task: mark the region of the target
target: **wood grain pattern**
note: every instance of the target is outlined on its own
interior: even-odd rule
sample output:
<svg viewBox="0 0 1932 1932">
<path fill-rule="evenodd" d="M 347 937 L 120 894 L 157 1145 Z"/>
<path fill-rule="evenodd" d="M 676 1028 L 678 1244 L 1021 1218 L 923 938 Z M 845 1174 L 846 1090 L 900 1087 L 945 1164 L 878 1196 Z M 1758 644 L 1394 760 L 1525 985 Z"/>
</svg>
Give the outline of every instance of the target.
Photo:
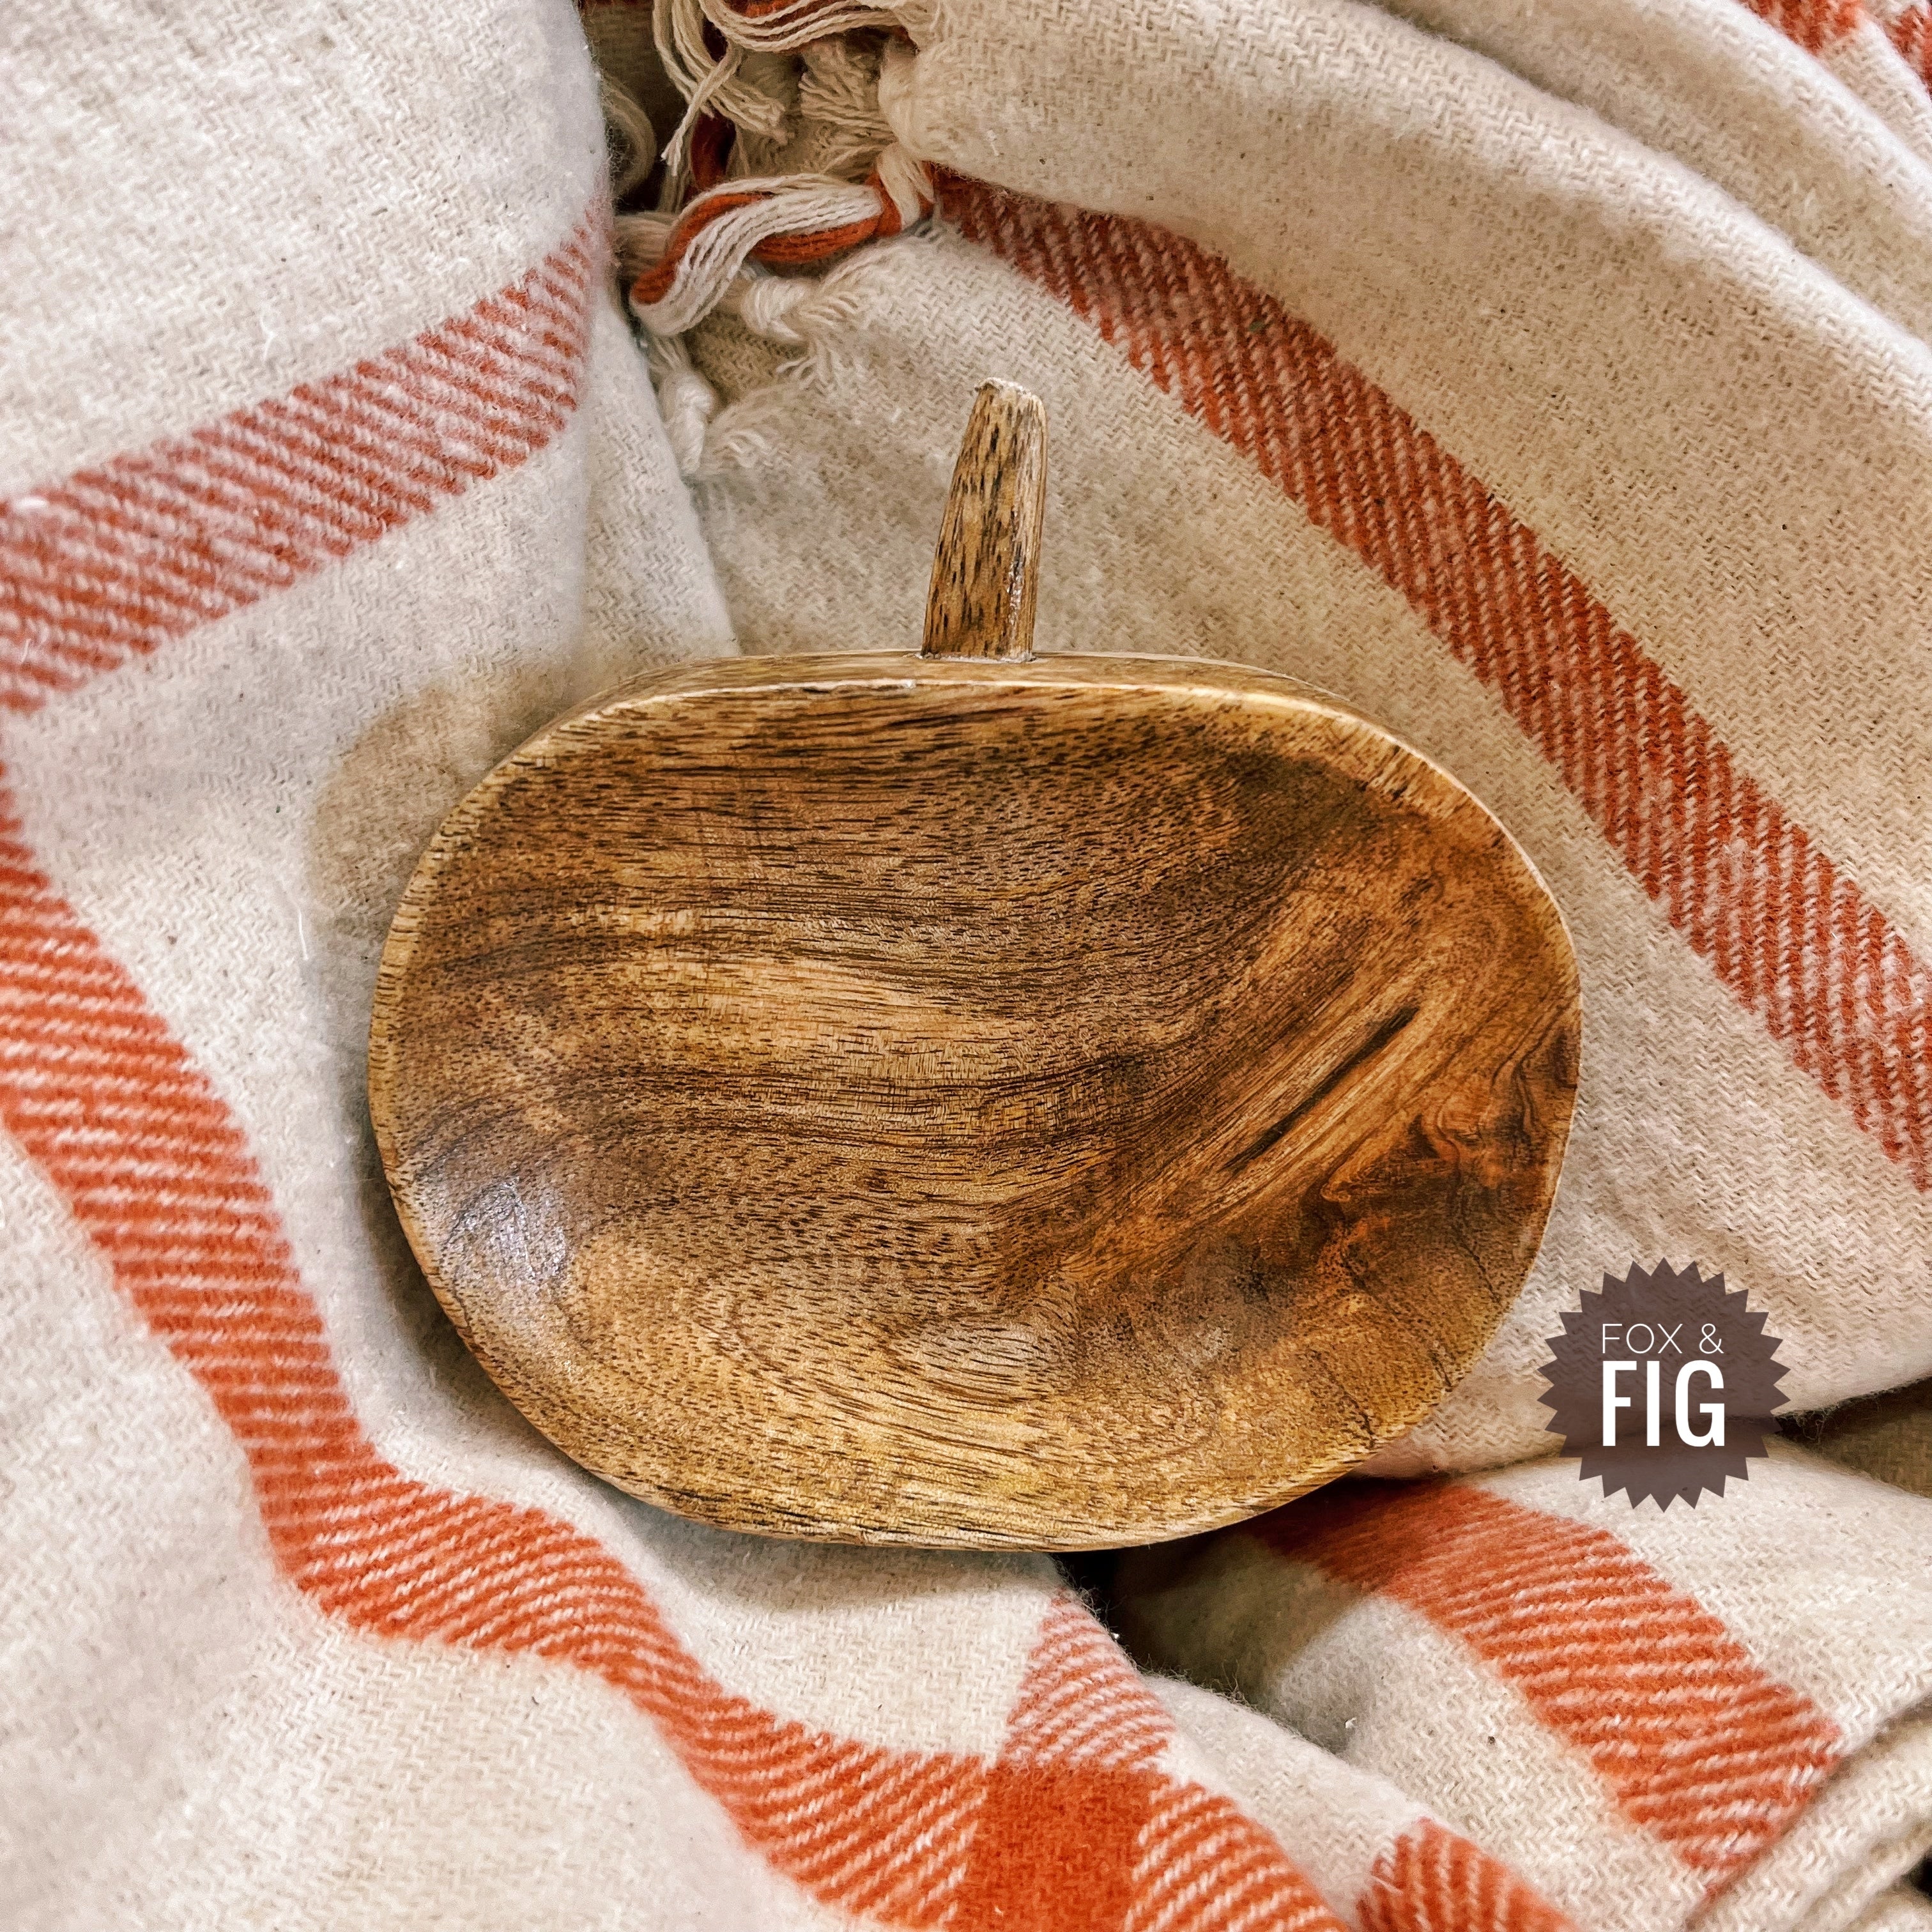
<svg viewBox="0 0 1932 1932">
<path fill-rule="evenodd" d="M 1224 664 L 1084 655 L 1027 661 L 870 655 L 729 662 L 648 676 L 551 725 L 492 772 L 442 827 L 408 890 L 385 950 L 371 1036 L 370 1097 L 382 1154 L 416 1252 L 464 1338 L 520 1408 L 567 1452 L 627 1490 L 709 1521 L 776 1534 L 938 1545 L 1103 1547 L 1199 1531 L 1273 1505 L 1337 1473 L 1418 1420 L 1478 1355 L 1528 1270 L 1556 1183 L 1572 1102 L 1580 1028 L 1574 962 L 1556 907 L 1490 814 L 1448 776 L 1333 699 L 1281 678 Z"/>
<path fill-rule="evenodd" d="M 964 436 L 943 518 L 926 614 L 922 656 L 929 658 L 1025 658 L 1032 651 L 1046 480 L 1046 421 L 1040 399 L 1012 385 L 988 382 L 978 391 Z"/>
</svg>

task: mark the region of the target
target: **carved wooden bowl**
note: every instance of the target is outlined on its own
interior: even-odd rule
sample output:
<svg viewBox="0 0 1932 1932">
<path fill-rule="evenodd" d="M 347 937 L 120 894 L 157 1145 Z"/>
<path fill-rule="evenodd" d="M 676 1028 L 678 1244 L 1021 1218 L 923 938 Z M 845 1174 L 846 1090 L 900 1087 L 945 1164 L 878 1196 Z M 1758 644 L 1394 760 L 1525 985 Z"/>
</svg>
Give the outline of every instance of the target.
<svg viewBox="0 0 1932 1932">
<path fill-rule="evenodd" d="M 567 1453 L 620 1486 L 692 1516 L 758 1532 L 854 1541 L 1070 1548 L 1152 1541 L 1269 1508 L 1340 1472 L 1425 1416 L 1481 1352 L 1533 1260 L 1558 1170 L 1574 1087 L 1579 1024 L 1574 960 L 1552 900 L 1497 821 L 1449 775 L 1332 698 L 1274 675 L 1191 660 L 940 654 L 736 659 L 646 676 L 551 724 L 494 770 L 445 824 L 410 886 L 385 952 L 371 1038 L 370 1096 L 381 1152 L 415 1252 L 466 1342 L 524 1414 Z M 1025 646 L 1038 424 L 1009 392 L 982 400 L 943 540 L 928 643 Z"/>
</svg>

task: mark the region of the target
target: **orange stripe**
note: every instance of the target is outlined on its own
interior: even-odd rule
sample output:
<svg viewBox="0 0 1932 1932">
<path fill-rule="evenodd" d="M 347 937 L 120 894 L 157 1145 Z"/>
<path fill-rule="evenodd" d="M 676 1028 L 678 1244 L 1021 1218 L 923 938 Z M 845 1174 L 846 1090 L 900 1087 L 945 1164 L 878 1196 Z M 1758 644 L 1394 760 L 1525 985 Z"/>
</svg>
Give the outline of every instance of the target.
<svg viewBox="0 0 1932 1932">
<path fill-rule="evenodd" d="M 724 180 L 728 158 L 736 136 L 736 126 L 724 116 L 706 113 L 700 115 L 693 128 L 689 145 L 688 166 L 692 184 L 700 194 L 718 186 Z"/>
<path fill-rule="evenodd" d="M 1150 1768 L 1174 1736 L 1174 1726 L 1165 1707 L 1151 1695 L 1132 1665 L 1093 1617 L 1070 1600 L 1058 1599 L 1042 1624 L 1022 1689 L 1008 1723 L 1002 1757 L 1018 1762 L 1098 1766 L 1124 1772 Z"/>
<path fill-rule="evenodd" d="M 800 4 L 800 0 L 724 0 L 730 10 L 752 20 L 762 19 L 794 8 L 799 21 L 847 5 L 848 0 L 818 0 L 814 4 Z"/>
<path fill-rule="evenodd" d="M 719 1802 L 749 1844 L 824 1904 L 897 1926 L 981 1932 L 1114 1932 L 1136 1898 L 1138 1837 L 1154 1804 L 1177 1786 L 1153 1766 L 1171 1730 L 1166 1715 L 1087 1613 L 1060 1602 L 1046 1616 L 1002 1759 L 874 1748 L 783 1719 L 725 1690 L 682 1648 L 638 1581 L 595 1540 L 544 1512 L 451 1492 L 411 1478 L 376 1453 L 353 1414 L 258 1169 L 231 1114 L 142 996 L 35 866 L 13 807 L 0 794 L 0 1124 L 49 1178 L 140 1316 L 200 1383 L 244 1454 L 277 1564 L 322 1610 L 368 1634 L 541 1656 L 597 1675 L 658 1725 L 695 1781 Z M 1252 1826 L 1228 1883 L 1245 1892 L 1264 1840 L 1282 1887 L 1303 1882 L 1279 1849 Z M 1209 1928 L 1220 1867 L 1208 1867 L 1205 1892 L 1174 1932 Z"/>
<path fill-rule="evenodd" d="M 1546 1903 L 1510 1868 L 1432 1820 L 1424 1819 L 1379 1855 L 1356 1910 L 1361 1932 L 1577 1932 L 1571 1920 Z"/>
<path fill-rule="evenodd" d="M 1390 1596 L 1458 1640 L 1518 1691 L 1541 1724 L 1586 1756 L 1624 1814 L 1717 1887 L 1766 1849 L 1796 1816 L 1840 1755 L 1838 1727 L 1798 1692 L 1765 1673 L 1716 1618 L 1605 1531 L 1456 1483 L 1430 1482 L 1388 1489 L 1345 1482 L 1247 1527 L 1276 1551 L 1356 1588 Z"/>
<path fill-rule="evenodd" d="M 1405 596 L 1454 655 L 1489 687 L 1597 823 L 1629 870 L 1689 944 L 1804 1072 L 1924 1190 L 1932 1188 L 1932 971 L 1854 883 L 1736 760 L 1706 721 L 1588 588 L 1407 414 L 1309 327 L 1203 249 L 1150 225 L 1050 205 L 952 176 L 939 184 L 946 217 L 1092 323 L 1151 380 L 1234 448 Z"/>
<path fill-rule="evenodd" d="M 1283 1857 L 1274 1839 L 1230 1799 L 1197 1785 L 1170 1784 L 1156 1798 L 1139 1834 L 1134 1894 L 1121 1932 L 1341 1932 L 1338 1920 L 1300 1870 Z"/>
<path fill-rule="evenodd" d="M 1865 18 L 1862 0 L 1744 0 L 1754 12 L 1809 54 L 1820 56 L 1840 40 L 1856 31 Z"/>
<path fill-rule="evenodd" d="M 629 292 L 632 303 L 641 308 L 662 301 L 669 293 L 684 256 L 697 235 L 708 224 L 729 213 L 770 198 L 768 193 L 711 192 L 685 208 L 676 221 L 659 260 L 634 280 Z"/>
<path fill-rule="evenodd" d="M 589 330 L 588 302 L 604 259 L 602 211 L 586 218 L 544 262 L 480 304 L 393 350 L 183 437 L 170 440 L 0 506 L 0 708 L 30 712 L 50 695 L 289 584 L 487 478 L 520 464 L 550 441 L 576 407 Z"/>
<path fill-rule="evenodd" d="M 980 1832 L 956 1900 L 956 1925 L 1006 1932 L 1343 1932 L 1340 1924 L 1272 1836 L 1228 1800 L 1163 1773 L 1157 1762 L 1175 1732 L 1171 1716 L 1093 1618 L 1070 1599 L 1061 1598 L 1044 1618 L 992 1775 Z"/>
<path fill-rule="evenodd" d="M 544 1512 L 445 1492 L 408 1477 L 376 1453 L 352 1414 L 258 1170 L 228 1110 L 123 972 L 34 866 L 11 806 L 0 806 L 0 1121 L 62 1194 L 131 1304 L 200 1382 L 245 1455 L 278 1564 L 324 1610 L 368 1633 L 549 1658 L 599 1676 L 658 1724 L 697 1782 L 723 1804 L 750 1844 L 826 1903 L 914 1928 L 938 1923 L 988 1790 L 988 1766 L 973 1754 L 906 1753 L 866 1746 L 780 1718 L 724 1690 L 680 1644 L 635 1579 L 596 1540 Z"/>
<path fill-rule="evenodd" d="M 880 236 L 890 214 L 892 232 L 896 232 L 898 219 L 896 206 L 880 194 L 880 212 L 874 216 L 830 229 L 776 235 L 760 243 L 753 252 L 757 259 L 771 263 L 798 265 L 820 260 Z"/>
<path fill-rule="evenodd" d="M 797 266 L 820 261 L 867 242 L 896 235 L 902 226 L 898 208 L 874 175 L 866 183 L 877 198 L 879 209 L 874 214 L 835 227 L 774 234 L 761 241 L 750 251 L 755 260 L 770 264 Z M 769 192 L 712 191 L 691 203 L 680 217 L 659 259 L 633 280 L 629 293 L 633 304 L 646 308 L 664 299 L 675 284 L 677 272 L 693 242 L 706 226 L 736 210 L 772 197 Z"/>
<path fill-rule="evenodd" d="M 1921 82 L 1932 89 L 1932 5 L 1922 4 L 1909 8 L 1892 20 L 1886 30 L 1891 42 Z"/>
</svg>

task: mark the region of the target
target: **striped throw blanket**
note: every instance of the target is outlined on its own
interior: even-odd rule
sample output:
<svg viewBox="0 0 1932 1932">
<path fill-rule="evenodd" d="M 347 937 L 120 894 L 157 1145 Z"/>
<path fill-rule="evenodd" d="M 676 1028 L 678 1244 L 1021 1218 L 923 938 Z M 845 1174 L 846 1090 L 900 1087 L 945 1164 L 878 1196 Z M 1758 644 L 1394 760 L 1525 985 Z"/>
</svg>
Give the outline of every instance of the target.
<svg viewBox="0 0 1932 1932">
<path fill-rule="evenodd" d="M 1899 0 L 434 0 L 406 10 L 357 0 L 74 0 L 0 25 L 9 97 L 0 291 L 0 1921 L 23 1932 L 890 1928 L 950 1932 L 1925 1932 L 1932 1906 L 1909 1876 L 1932 1846 L 1932 1526 L 1922 1394 L 1826 1419 L 1693 1513 L 1608 1502 L 1546 1452 L 1541 1346 L 1581 1288 L 1660 1255 L 1720 1270 L 1769 1312 L 1795 1405 L 1816 1411 L 1932 1374 L 1932 10 Z M 376 952 L 417 852 L 452 803 L 531 727 L 647 665 L 743 651 L 908 646 L 966 399 L 989 376 L 1040 393 L 1053 424 L 1040 645 L 1211 656 L 1278 668 L 1346 694 L 1466 780 L 1530 851 L 1570 921 L 1584 976 L 1586 1060 L 1568 1171 L 1537 1270 L 1485 1362 L 1371 1474 L 1221 1536 L 1070 1574 L 1048 1557 L 852 1551 L 734 1538 L 668 1519 L 563 1462 L 500 1398 L 434 1310 L 388 1206 L 362 1094 Z"/>
</svg>

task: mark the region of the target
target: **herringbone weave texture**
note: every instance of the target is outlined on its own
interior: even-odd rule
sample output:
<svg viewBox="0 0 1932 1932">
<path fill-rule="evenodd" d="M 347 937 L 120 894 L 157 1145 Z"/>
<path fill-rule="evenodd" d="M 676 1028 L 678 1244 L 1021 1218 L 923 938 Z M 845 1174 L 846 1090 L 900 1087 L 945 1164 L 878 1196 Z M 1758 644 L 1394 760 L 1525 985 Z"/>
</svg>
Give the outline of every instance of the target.
<svg viewBox="0 0 1932 1932">
<path fill-rule="evenodd" d="M 1490 1360 L 1390 1466 L 1472 1466 L 1539 1448 L 1534 1343 L 1582 1276 L 1688 1243 L 1772 1305 L 1802 1401 L 1857 1395 L 1932 1369 L 1929 824 L 1916 776 L 1932 718 L 1922 511 L 1932 473 L 1932 125 L 1922 8 L 1616 3 L 1099 6 L 963 0 L 886 15 L 839 0 L 664 0 L 667 43 L 706 93 L 680 212 L 614 217 L 591 45 L 664 120 L 646 7 L 542 0 L 181 9 L 85 0 L 0 26 L 14 94 L 0 347 L 0 1214 L 4 1214 L 0 1920 L 25 1928 L 931 1928 L 989 1932 L 1559 1932 L 1569 1927 L 1906 1924 L 1898 1878 L 1928 1837 L 1922 1604 L 1897 1581 L 1931 1507 L 1796 1456 L 1688 1526 L 1597 1508 L 1559 1466 L 1321 1496 L 1244 1534 L 1137 1564 L 1124 1605 L 1144 1654 L 1250 1700 L 1144 1674 L 1044 1558 L 848 1552 L 724 1537 L 674 1521 L 592 1483 L 529 1432 L 463 1353 L 412 1268 L 376 1172 L 361 1090 L 375 955 L 416 854 L 462 792 L 536 723 L 640 668 L 732 650 L 905 644 L 966 395 L 995 374 L 1046 396 L 1056 446 L 1042 642 L 1212 654 L 1292 668 L 1375 710 L 1482 790 L 1549 874 L 1583 956 L 1592 1036 L 1572 1171 L 1533 1286 Z M 662 322 L 655 392 L 622 298 Z"/>
</svg>

